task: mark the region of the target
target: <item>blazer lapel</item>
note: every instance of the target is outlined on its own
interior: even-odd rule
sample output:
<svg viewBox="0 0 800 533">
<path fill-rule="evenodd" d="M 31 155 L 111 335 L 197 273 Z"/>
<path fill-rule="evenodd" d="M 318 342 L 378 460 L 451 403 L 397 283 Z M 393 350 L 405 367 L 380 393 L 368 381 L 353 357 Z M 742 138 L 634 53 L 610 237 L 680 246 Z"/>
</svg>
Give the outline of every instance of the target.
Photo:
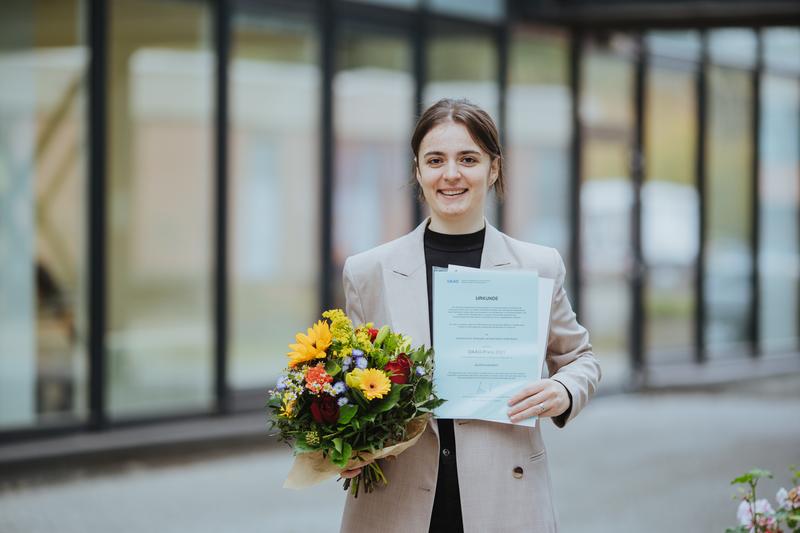
<svg viewBox="0 0 800 533">
<path fill-rule="evenodd" d="M 427 303 L 427 282 L 425 268 L 424 241 L 424 233 L 428 218 L 414 230 L 405 237 L 402 244 L 386 263 L 383 268 L 384 289 L 387 297 L 386 306 L 390 324 L 394 330 L 411 337 L 413 346 L 423 345 L 431 346 Z"/>
</svg>

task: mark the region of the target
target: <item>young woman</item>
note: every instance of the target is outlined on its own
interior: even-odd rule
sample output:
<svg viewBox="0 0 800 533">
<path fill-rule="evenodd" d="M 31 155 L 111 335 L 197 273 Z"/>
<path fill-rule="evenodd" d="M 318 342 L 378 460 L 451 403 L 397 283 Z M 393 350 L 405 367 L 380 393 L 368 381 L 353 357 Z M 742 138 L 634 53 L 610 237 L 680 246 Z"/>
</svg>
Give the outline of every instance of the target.
<svg viewBox="0 0 800 533">
<path fill-rule="evenodd" d="M 503 161 L 497 128 L 486 112 L 465 100 L 442 99 L 421 115 L 411 139 L 416 180 L 431 215 L 408 235 L 348 258 L 344 266 L 346 312 L 355 323 L 370 321 L 388 325 L 412 337 L 414 344 L 432 345 L 431 294 L 432 267 L 453 264 L 490 269 L 530 269 L 555 280 L 546 358 L 549 376 L 528 384 L 510 401 L 508 416 L 513 423 L 532 416 L 551 417 L 559 428 L 575 417 L 594 394 L 600 379 L 600 367 L 593 354 L 587 331 L 577 322 L 563 287 L 566 269 L 557 250 L 515 240 L 488 224 L 484 216 L 487 195 L 492 186 L 501 198 L 504 186 Z M 539 424 L 533 427 L 470 420 L 432 419 L 418 443 L 392 461 L 380 461 L 390 484 L 355 499 L 348 495 L 342 523 L 342 532 L 420 532 L 551 532 L 557 530 L 548 466 Z M 355 476 L 360 470 L 343 471 L 344 476 Z"/>
</svg>

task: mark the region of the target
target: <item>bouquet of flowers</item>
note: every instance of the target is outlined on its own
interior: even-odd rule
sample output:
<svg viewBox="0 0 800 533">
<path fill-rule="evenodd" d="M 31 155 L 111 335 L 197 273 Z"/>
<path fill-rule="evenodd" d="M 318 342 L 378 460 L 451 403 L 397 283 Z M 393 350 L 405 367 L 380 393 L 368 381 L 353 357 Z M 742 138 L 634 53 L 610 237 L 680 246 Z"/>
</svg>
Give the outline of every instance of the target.
<svg viewBox="0 0 800 533">
<path fill-rule="evenodd" d="M 791 466 L 792 477 L 791 482 L 792 489 L 788 491 L 784 488 L 780 488 L 776 494 L 777 510 L 772 507 L 767 499 L 756 499 L 756 489 L 760 478 L 773 478 L 772 473 L 765 470 L 755 469 L 732 480 L 731 484 L 740 486 L 740 495 L 741 501 L 737 511 L 738 527 L 726 529 L 726 533 L 800 533 L 800 471 Z"/>
<path fill-rule="evenodd" d="M 303 488 L 339 474 L 340 470 L 364 467 L 358 476 L 344 481 L 343 487 L 357 497 L 361 486 L 370 493 L 378 482 L 389 483 L 376 460 L 383 457 L 395 456 L 413 445 L 421 436 L 431 412 L 443 402 L 433 392 L 433 350 L 422 346 L 412 350 L 410 337 L 392 331 L 387 325 L 375 330 L 371 322 L 356 327 L 340 309 L 324 311 L 323 317 L 304 333 L 296 334 L 296 343 L 290 345 L 288 366 L 274 389 L 269 391 L 268 407 L 273 415 L 272 426 L 279 429 L 279 439 L 293 446 L 296 457 L 284 487 Z"/>
</svg>

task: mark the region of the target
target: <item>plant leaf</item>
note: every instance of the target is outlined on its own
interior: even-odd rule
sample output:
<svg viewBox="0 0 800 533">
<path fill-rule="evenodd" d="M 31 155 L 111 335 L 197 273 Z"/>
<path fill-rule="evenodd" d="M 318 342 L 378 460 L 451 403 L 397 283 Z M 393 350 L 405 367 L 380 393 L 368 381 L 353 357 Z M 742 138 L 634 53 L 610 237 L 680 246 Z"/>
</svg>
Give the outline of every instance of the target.
<svg viewBox="0 0 800 533">
<path fill-rule="evenodd" d="M 338 423 L 339 425 L 343 425 L 348 424 L 353 417 L 358 411 L 358 406 L 351 404 L 346 404 L 340 408 Z"/>
</svg>

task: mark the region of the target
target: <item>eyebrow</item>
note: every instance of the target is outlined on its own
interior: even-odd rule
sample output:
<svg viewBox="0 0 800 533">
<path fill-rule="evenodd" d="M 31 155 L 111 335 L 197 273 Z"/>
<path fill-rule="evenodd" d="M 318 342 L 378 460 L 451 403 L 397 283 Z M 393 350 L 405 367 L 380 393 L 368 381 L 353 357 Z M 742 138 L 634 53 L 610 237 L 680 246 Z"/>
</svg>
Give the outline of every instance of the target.
<svg viewBox="0 0 800 533">
<path fill-rule="evenodd" d="M 460 155 L 469 154 L 473 154 L 480 155 L 480 152 L 475 150 L 463 150 L 457 153 Z M 447 155 L 443 152 L 439 151 L 430 151 L 425 153 L 423 157 L 426 157 L 430 155 L 443 155 L 441 156 Z"/>
</svg>

